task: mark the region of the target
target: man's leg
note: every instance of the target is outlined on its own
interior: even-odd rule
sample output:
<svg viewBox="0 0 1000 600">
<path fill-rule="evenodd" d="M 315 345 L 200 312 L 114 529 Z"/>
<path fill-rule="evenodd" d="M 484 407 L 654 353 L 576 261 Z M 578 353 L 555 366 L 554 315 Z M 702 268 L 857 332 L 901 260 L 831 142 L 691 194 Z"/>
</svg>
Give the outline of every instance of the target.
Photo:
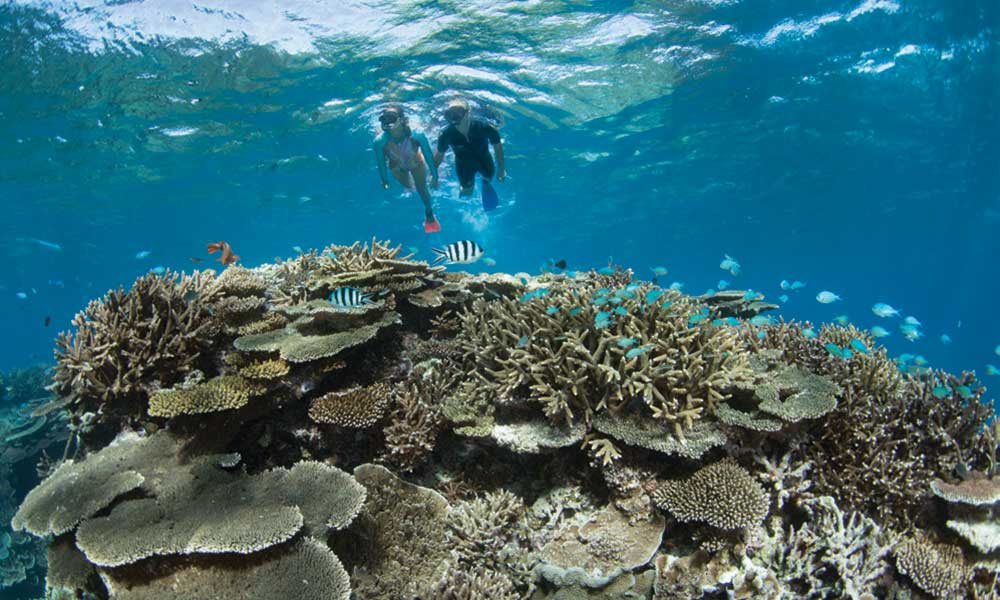
<svg viewBox="0 0 1000 600">
<path fill-rule="evenodd" d="M 460 185 L 460 196 L 470 196 L 474 190 L 475 180 L 475 176 L 479 166 L 477 160 L 473 157 L 462 155 L 461 157 L 457 156 L 455 161 L 456 169 Z"/>
</svg>

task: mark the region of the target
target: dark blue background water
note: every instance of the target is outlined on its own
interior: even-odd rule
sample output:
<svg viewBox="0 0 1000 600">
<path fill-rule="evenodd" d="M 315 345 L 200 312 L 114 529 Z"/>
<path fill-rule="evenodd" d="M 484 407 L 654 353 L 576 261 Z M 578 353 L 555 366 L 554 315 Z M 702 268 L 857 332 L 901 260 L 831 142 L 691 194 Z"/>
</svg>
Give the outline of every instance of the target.
<svg viewBox="0 0 1000 600">
<path fill-rule="evenodd" d="M 3 328 L 0 369 L 51 359 L 53 337 L 86 302 L 158 265 L 191 271 L 209 241 L 228 240 L 249 267 L 304 248 L 380 238 L 419 248 L 470 237 L 485 246 L 497 266 L 473 265 L 473 269 L 536 272 L 545 259 L 566 259 L 573 270 L 621 263 L 647 278 L 659 264 L 690 293 L 700 293 L 723 277 L 740 289 L 751 287 L 776 301 L 780 279 L 799 279 L 809 284 L 781 308 L 785 317 L 826 321 L 844 313 L 862 328 L 880 324 L 893 332 L 885 341 L 893 352 L 921 353 L 935 365 L 956 371 L 1000 363 L 997 310 L 1000 204 L 998 5 L 993 1 L 868 2 L 607 2 L 594 9 L 571 2 L 427 3 L 405 7 L 368 3 L 365 34 L 317 35 L 312 50 L 290 53 L 243 42 L 156 38 L 141 27 L 107 27 L 118 41 L 99 42 L 93 29 L 108 19 L 98 8 L 57 14 L 44 3 L 5 4 L 0 9 L 0 309 Z M 429 239 L 422 231 L 418 199 L 380 188 L 370 148 L 378 108 L 387 100 L 401 101 L 433 141 L 442 124 L 442 103 L 460 91 L 484 114 L 501 120 L 510 180 L 496 185 L 504 204 L 487 217 L 473 201 L 459 201 L 448 161 L 435 202 L 444 231 Z M 926 338 L 907 343 L 892 321 L 871 314 L 874 302 L 887 302 L 922 321 Z M 744 273 L 734 278 L 717 267 L 726 252 L 741 261 Z M 822 306 L 813 297 L 826 288 L 845 300 Z M 115 3 L 106 10 L 153 11 L 141 3 Z M 58 243 L 62 250 L 47 248 L 31 239 Z M 349 17 L 332 12 L 327 24 Z"/>
</svg>

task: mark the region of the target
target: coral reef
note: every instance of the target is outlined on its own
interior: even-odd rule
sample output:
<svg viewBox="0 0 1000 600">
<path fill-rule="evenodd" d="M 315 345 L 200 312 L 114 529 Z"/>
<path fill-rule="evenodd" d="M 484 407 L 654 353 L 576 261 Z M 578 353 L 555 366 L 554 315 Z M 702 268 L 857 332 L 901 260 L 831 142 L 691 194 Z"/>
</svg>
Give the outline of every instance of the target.
<svg viewBox="0 0 1000 600">
<path fill-rule="evenodd" d="M 0 413 L 0 509 L 15 530 L 0 533 L 0 585 L 40 580 L 48 545 L 47 598 L 191 598 L 211 589 L 213 597 L 491 600 L 764 598 L 779 599 L 1000 598 L 999 424 L 975 374 L 900 368 L 868 333 L 855 328 L 780 321 L 762 314 L 777 307 L 739 290 L 694 297 L 634 279 L 631 271 L 611 265 L 596 272 L 471 275 L 431 266 L 375 238 L 368 243 L 336 244 L 259 267 L 145 276 L 90 303 L 56 342 L 56 369 L 3 375 L 8 398 L 29 404 Z M 341 286 L 355 286 L 373 299 L 358 308 L 333 305 L 329 294 Z M 30 485 L 41 478 L 16 509 L 16 485 Z M 57 443 L 63 457 L 45 452 Z"/>
</svg>

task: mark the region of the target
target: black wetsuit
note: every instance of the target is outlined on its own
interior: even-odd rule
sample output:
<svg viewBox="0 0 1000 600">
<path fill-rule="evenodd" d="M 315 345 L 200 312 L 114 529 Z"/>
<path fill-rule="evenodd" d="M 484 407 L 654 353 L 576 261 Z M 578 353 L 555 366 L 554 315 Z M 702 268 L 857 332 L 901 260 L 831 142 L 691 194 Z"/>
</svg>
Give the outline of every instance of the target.
<svg viewBox="0 0 1000 600">
<path fill-rule="evenodd" d="M 461 187 L 470 189 L 474 184 L 476 171 L 481 173 L 484 178 L 489 179 L 494 175 L 495 169 L 493 158 L 489 151 L 489 144 L 499 144 L 501 140 L 498 130 L 486 122 L 473 118 L 470 124 L 468 139 L 451 123 L 440 135 L 437 144 L 437 150 L 443 155 L 450 146 L 454 150 L 456 169 Z"/>
</svg>

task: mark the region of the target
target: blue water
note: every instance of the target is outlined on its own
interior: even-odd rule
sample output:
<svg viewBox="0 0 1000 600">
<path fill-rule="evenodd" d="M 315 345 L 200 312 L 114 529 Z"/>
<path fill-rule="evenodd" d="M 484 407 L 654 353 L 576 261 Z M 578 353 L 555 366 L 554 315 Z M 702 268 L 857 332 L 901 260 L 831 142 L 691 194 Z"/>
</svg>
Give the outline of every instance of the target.
<svg viewBox="0 0 1000 600">
<path fill-rule="evenodd" d="M 807 282 L 779 311 L 784 317 L 826 322 L 844 313 L 860 327 L 885 326 L 890 352 L 924 354 L 936 368 L 983 371 L 1000 339 L 997 310 L 1000 207 L 1000 62 L 997 39 L 1000 11 L 995 1 L 739 2 L 558 2 L 344 2 L 329 10 L 305 1 L 250 9 L 222 0 L 154 9 L 153 3 L 86 1 L 67 8 L 42 1 L 0 5 L 0 304 L 5 342 L 0 347 L 0 370 L 51 361 L 53 338 L 89 300 L 158 266 L 184 270 L 212 266 L 204 244 L 226 239 L 249 267 L 304 248 L 378 238 L 418 247 L 425 258 L 434 244 L 474 238 L 497 263 L 471 269 L 536 272 L 547 259 L 567 259 L 570 270 L 624 264 L 646 279 L 659 264 L 671 271 L 660 283 L 681 282 L 688 293 L 701 293 L 723 278 L 777 302 L 782 278 Z M 433 141 L 443 124 L 443 104 L 458 93 L 473 101 L 477 114 L 501 122 L 510 179 L 497 185 L 501 209 L 485 215 L 474 198 L 460 201 L 450 158 L 434 201 L 444 231 L 429 238 L 422 232 L 420 202 L 397 186 L 381 190 L 370 147 L 383 103 L 400 101 Z M 886 302 L 921 320 L 925 337 L 908 343 L 897 329 L 899 321 L 872 315 L 874 302 Z M 744 267 L 736 278 L 718 268 L 725 252 Z M 824 306 L 813 299 L 821 289 L 836 292 L 844 301 Z"/>
</svg>

